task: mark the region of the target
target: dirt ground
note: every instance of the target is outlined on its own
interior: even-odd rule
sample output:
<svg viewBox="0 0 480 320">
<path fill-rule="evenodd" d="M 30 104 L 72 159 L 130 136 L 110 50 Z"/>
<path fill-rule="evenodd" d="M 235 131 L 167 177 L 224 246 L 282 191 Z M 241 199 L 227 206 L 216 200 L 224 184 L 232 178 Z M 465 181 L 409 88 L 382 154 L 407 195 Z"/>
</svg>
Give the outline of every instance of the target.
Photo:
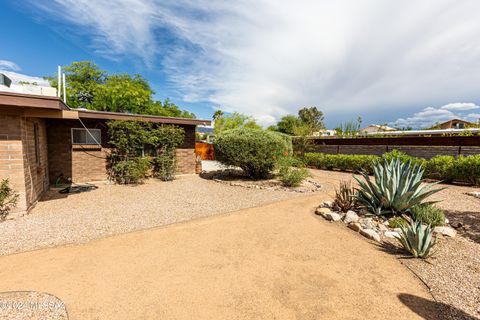
<svg viewBox="0 0 480 320">
<path fill-rule="evenodd" d="M 96 240 L 83 245 L 58 247 L 0 257 L 0 291 L 31 290 L 46 292 L 64 301 L 71 319 L 390 319 L 442 319 L 442 306 L 432 300 L 426 289 L 417 278 L 393 257 L 344 226 L 328 222 L 313 215 L 313 208 L 326 196 L 315 195 L 288 200 L 224 215 L 208 217 L 177 224 Z"/>
</svg>

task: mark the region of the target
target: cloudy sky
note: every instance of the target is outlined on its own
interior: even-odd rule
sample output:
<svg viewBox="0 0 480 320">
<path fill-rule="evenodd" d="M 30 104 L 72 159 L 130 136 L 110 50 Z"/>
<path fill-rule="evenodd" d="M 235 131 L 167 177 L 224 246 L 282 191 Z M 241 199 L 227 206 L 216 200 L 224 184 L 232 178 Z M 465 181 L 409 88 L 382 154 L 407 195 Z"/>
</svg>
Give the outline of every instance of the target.
<svg viewBox="0 0 480 320">
<path fill-rule="evenodd" d="M 209 118 L 215 108 L 254 115 L 262 124 L 269 124 L 285 114 L 295 113 L 301 106 L 316 106 L 324 111 L 329 128 L 362 115 L 365 123 L 386 123 L 417 127 L 456 117 L 474 120 L 480 118 L 480 18 L 480 0 L 328 0 L 304 1 L 262 0 L 240 1 L 192 0 L 116 0 L 72 0 L 32 1 L 0 3 L 0 28 L 10 31 L 0 43 L 0 68 L 36 76 L 54 73 L 56 64 L 67 64 L 75 60 L 94 59 L 103 69 L 118 72 L 140 73 L 150 80 L 157 92 L 157 98 L 171 97 L 177 103 L 196 112 L 199 117 Z"/>
</svg>

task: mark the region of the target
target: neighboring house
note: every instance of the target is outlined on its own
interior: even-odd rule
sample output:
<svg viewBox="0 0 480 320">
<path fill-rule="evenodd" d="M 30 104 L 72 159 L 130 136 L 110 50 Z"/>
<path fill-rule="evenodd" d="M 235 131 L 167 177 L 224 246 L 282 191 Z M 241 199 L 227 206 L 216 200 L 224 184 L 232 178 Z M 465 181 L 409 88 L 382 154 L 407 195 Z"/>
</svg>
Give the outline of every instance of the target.
<svg viewBox="0 0 480 320">
<path fill-rule="evenodd" d="M 32 207 L 44 191 L 60 177 L 73 182 L 101 181 L 107 179 L 107 157 L 110 151 L 108 141 L 106 121 L 111 120 L 142 120 L 156 123 L 177 125 L 185 129 L 185 140 L 183 145 L 178 148 L 176 153 L 179 173 L 195 173 L 195 130 L 197 125 L 209 125 L 211 121 L 205 120 L 103 112 L 81 109 L 71 109 L 57 97 L 8 92 L 0 92 L 0 178 L 8 178 L 14 188 L 20 195 L 17 211 L 25 211 Z"/>
<path fill-rule="evenodd" d="M 463 129 L 470 125 L 473 125 L 473 123 L 459 119 L 454 119 L 441 123 L 437 124 L 435 127 L 439 129 Z"/>
<path fill-rule="evenodd" d="M 392 131 L 396 131 L 396 129 L 383 125 L 372 124 L 368 126 L 359 130 L 359 133 L 362 134 L 370 134 L 375 133 Z"/>
</svg>

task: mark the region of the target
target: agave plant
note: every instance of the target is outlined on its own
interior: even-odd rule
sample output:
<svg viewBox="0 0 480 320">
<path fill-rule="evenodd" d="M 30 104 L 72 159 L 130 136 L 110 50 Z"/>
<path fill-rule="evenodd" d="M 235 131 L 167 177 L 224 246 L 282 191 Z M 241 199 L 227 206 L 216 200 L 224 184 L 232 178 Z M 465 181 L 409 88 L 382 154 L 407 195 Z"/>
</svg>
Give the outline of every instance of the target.
<svg viewBox="0 0 480 320">
<path fill-rule="evenodd" d="M 355 195 L 355 190 L 356 189 L 351 186 L 351 181 L 342 181 L 341 180 L 339 189 L 334 191 L 336 194 L 334 203 L 337 208 L 342 212 L 346 212 L 354 207 L 355 205 L 356 200 Z"/>
<path fill-rule="evenodd" d="M 427 258 L 432 254 L 431 249 L 435 246 L 436 240 L 432 235 L 433 233 L 433 229 L 430 225 L 424 226 L 420 220 L 414 221 L 412 220 L 410 224 L 405 226 L 400 226 L 401 232 L 397 238 L 405 249 L 411 253 L 415 258 Z"/>
<path fill-rule="evenodd" d="M 421 203 L 432 204 L 437 201 L 423 202 L 427 197 L 445 188 L 432 189 L 439 182 L 430 184 L 422 183 L 422 179 L 424 171 L 421 166 L 414 164 L 410 161 L 404 164 L 397 158 L 390 161 L 378 162 L 373 163 L 373 168 L 375 181 L 371 181 L 367 173 L 361 173 L 364 179 L 364 181 L 355 176 L 360 186 L 356 197 L 359 203 L 366 207 L 369 211 L 377 215 L 392 214 L 396 215 L 404 213 L 409 213 L 412 207 Z"/>
</svg>

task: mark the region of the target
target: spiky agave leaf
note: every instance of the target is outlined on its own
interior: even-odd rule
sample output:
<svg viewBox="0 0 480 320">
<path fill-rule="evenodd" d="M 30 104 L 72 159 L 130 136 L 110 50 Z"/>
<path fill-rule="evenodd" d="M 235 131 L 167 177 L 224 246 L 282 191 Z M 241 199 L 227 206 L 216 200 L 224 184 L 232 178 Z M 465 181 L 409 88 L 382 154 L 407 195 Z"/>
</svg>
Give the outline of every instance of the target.
<svg viewBox="0 0 480 320">
<path fill-rule="evenodd" d="M 432 254 L 431 249 L 435 246 L 436 240 L 433 236 L 433 228 L 429 225 L 425 226 L 419 221 L 411 221 L 409 225 L 404 226 L 400 226 L 401 231 L 397 238 L 404 248 L 406 250 L 412 254 L 416 258 L 427 258 Z"/>
<path fill-rule="evenodd" d="M 373 182 L 365 171 L 361 173 L 362 179 L 354 176 L 360 186 L 357 195 L 357 200 L 370 211 L 375 214 L 399 214 L 409 212 L 412 207 L 421 203 L 428 197 L 445 188 L 432 189 L 438 183 L 428 184 L 424 184 L 422 181 L 424 170 L 418 165 L 411 162 L 403 163 L 398 159 L 393 159 L 390 161 L 376 162 L 372 165 L 375 179 Z"/>
</svg>

